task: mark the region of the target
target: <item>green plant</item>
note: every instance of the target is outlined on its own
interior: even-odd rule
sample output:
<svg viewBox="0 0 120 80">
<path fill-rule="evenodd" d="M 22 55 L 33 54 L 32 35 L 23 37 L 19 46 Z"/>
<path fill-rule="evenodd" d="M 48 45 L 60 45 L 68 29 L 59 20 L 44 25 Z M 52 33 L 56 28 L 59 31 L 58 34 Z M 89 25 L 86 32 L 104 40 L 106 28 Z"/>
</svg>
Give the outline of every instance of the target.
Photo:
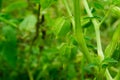
<svg viewBox="0 0 120 80">
<path fill-rule="evenodd" d="M 18 1 L 10 0 L 6 1 L 0 0 L 0 66 L 0 80 L 58 80 L 119 80 L 120 76 L 120 35 L 119 37 L 120 31 L 120 1 L 118 0 L 16 0 Z"/>
</svg>

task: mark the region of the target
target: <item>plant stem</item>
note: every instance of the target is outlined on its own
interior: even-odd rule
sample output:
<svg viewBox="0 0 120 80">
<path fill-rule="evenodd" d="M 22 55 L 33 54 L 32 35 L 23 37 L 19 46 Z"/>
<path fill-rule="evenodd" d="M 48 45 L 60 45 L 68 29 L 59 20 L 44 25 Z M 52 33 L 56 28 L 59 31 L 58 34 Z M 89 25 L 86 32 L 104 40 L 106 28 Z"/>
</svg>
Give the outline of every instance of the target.
<svg viewBox="0 0 120 80">
<path fill-rule="evenodd" d="M 93 23 L 95 30 L 97 43 L 97 47 L 98 57 L 99 55 L 101 62 L 104 58 L 104 55 L 102 49 L 101 43 L 100 34 L 99 25 L 100 27 L 98 20 L 97 21 L 94 17 L 92 20 L 92 24 Z M 83 0 L 83 3 L 87 12 L 89 16 L 89 17 L 93 17 L 93 16 L 88 5 L 88 4 L 87 0 Z"/>
<path fill-rule="evenodd" d="M 104 59 L 104 55 L 102 49 L 100 36 L 100 32 L 99 27 L 100 29 L 100 24 L 102 24 L 102 21 L 101 23 L 97 20 L 94 18 L 92 19 L 92 23 L 93 23 L 95 30 L 97 43 L 97 48 L 98 56 L 100 57 L 100 61 L 102 61 Z M 93 17 L 92 13 L 91 12 L 89 7 L 88 4 L 87 0 L 83 0 L 83 3 L 87 12 L 87 15 L 88 13 L 89 17 Z M 107 68 L 105 72 L 107 80 L 112 80 L 112 78 L 110 74 L 108 69 Z M 105 18 L 106 18 L 106 17 L 105 16 Z"/>
<path fill-rule="evenodd" d="M 106 74 L 105 72 L 107 80 L 113 80 L 107 68 L 106 70 Z"/>
<path fill-rule="evenodd" d="M 82 29 L 80 19 L 80 0 L 74 0 L 74 13 L 75 27 L 75 37 L 78 42 L 79 45 L 82 52 L 84 56 L 87 60 L 88 62 L 92 62 L 92 60 L 90 56 L 91 56 L 86 45 L 86 43 L 84 39 L 83 32 L 82 34 Z"/>
</svg>

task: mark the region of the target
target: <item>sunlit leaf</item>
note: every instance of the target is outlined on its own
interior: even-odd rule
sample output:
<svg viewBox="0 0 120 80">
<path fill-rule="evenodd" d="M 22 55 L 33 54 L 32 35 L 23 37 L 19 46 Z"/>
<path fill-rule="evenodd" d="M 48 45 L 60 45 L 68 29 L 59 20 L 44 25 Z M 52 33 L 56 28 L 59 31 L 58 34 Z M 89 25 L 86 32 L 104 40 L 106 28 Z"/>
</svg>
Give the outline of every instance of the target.
<svg viewBox="0 0 120 80">
<path fill-rule="evenodd" d="M 28 16 L 24 18 L 24 19 L 20 24 L 19 28 L 21 29 L 19 30 L 32 31 L 33 31 L 35 27 L 37 20 L 35 16 L 33 15 L 28 15 Z"/>
</svg>

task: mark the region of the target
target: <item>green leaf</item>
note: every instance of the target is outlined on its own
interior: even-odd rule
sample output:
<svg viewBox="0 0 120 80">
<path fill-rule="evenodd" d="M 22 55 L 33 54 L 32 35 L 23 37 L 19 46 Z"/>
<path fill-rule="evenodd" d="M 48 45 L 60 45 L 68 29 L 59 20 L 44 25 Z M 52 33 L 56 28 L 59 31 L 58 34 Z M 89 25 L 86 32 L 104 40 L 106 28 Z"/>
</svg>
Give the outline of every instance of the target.
<svg viewBox="0 0 120 80">
<path fill-rule="evenodd" d="M 60 17 L 62 18 L 58 18 L 55 22 L 55 26 L 54 24 L 53 30 L 54 34 L 58 37 L 61 36 L 59 37 L 64 36 L 70 31 L 71 27 L 70 22 L 65 19 L 66 18 Z"/>
<path fill-rule="evenodd" d="M 28 16 L 24 18 L 24 19 L 20 24 L 19 28 L 21 29 L 19 30 L 32 31 L 33 31 L 35 27 L 37 20 L 35 16 L 33 15 L 28 15 Z"/>
<path fill-rule="evenodd" d="M 119 62 L 111 58 L 105 58 L 103 61 L 103 63 L 116 63 Z"/>
<path fill-rule="evenodd" d="M 120 5 L 120 0 L 112 0 L 113 4 L 116 5 Z"/>
<path fill-rule="evenodd" d="M 33 3 L 40 3 L 41 0 L 29 0 Z"/>
<path fill-rule="evenodd" d="M 27 3 L 22 1 L 16 1 L 12 3 L 5 8 L 6 13 L 7 12 L 11 12 L 17 10 L 22 10 L 22 9 L 27 7 Z"/>
<path fill-rule="evenodd" d="M 2 8 L 2 0 L 0 0 L 0 12 Z"/>
<path fill-rule="evenodd" d="M 76 40 L 72 35 L 70 38 L 70 39 L 73 45 L 78 46 L 78 42 Z"/>
<path fill-rule="evenodd" d="M 0 56 L 2 54 L 3 48 L 3 43 L 4 42 L 0 41 Z"/>
<path fill-rule="evenodd" d="M 92 3 L 94 4 L 95 8 L 100 9 L 104 9 L 104 8 L 100 3 L 96 2 Z"/>
<path fill-rule="evenodd" d="M 75 65 L 73 64 L 69 64 L 68 67 L 68 72 L 67 76 L 68 74 L 67 80 L 72 80 L 70 79 L 74 80 L 72 79 L 75 78 L 77 75 L 77 73 L 75 69 Z"/>
<path fill-rule="evenodd" d="M 58 0 L 40 0 L 40 3 L 43 9 L 47 8 L 53 4 L 53 3 L 57 1 Z"/>
<path fill-rule="evenodd" d="M 111 12 L 114 16 L 119 17 L 120 17 L 120 7 L 116 6 L 115 6 L 111 8 Z"/>
<path fill-rule="evenodd" d="M 11 66 L 12 67 L 14 68 L 16 66 L 17 54 L 17 45 L 16 32 L 14 28 L 13 30 L 13 28 L 9 26 L 5 26 L 5 28 L 4 26 L 2 31 L 4 36 L 5 36 L 5 40 L 1 42 L 4 42 L 2 43 L 3 47 L 2 45 L 3 49 L 3 53 L 2 54 L 5 59 Z"/>
<path fill-rule="evenodd" d="M 117 45 L 118 44 L 120 40 L 120 35 L 119 37 L 120 31 L 120 24 L 116 29 L 113 35 L 112 40 L 108 45 L 105 50 L 105 54 L 107 58 L 108 57 L 112 56 L 115 49 L 116 49 Z"/>
<path fill-rule="evenodd" d="M 84 67 L 84 69 L 88 74 L 92 74 L 93 73 L 93 69 L 98 65 L 95 63 L 89 63 L 88 65 Z"/>
<path fill-rule="evenodd" d="M 61 18 L 57 18 L 57 21 L 56 19 L 55 24 L 53 28 L 53 31 L 55 35 L 58 35 L 62 27 L 65 22 L 64 18 L 62 16 Z"/>
<path fill-rule="evenodd" d="M 39 3 L 37 4 L 41 3 L 40 4 L 43 9 L 45 9 L 49 7 L 58 0 L 29 0 L 33 3 Z"/>
<path fill-rule="evenodd" d="M 102 62 L 102 67 L 105 68 L 109 65 L 111 65 L 118 62 L 119 61 L 117 61 L 112 58 L 105 58 Z"/>
<path fill-rule="evenodd" d="M 114 47 L 116 48 L 113 53 L 112 58 L 118 61 L 120 61 L 120 43 L 116 46 L 118 47 Z"/>
</svg>

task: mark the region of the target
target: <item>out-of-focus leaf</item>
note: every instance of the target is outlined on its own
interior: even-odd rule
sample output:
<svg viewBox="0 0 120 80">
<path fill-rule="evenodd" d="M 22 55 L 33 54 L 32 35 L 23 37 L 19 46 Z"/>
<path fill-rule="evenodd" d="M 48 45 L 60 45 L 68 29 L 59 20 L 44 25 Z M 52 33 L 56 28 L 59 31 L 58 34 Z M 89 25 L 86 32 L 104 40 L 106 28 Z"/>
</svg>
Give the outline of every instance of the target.
<svg viewBox="0 0 120 80">
<path fill-rule="evenodd" d="M 35 27 L 37 20 L 35 16 L 34 15 L 30 15 L 26 17 L 25 17 L 23 21 L 21 22 L 19 27 L 21 31 L 22 30 L 29 31 L 33 31 Z"/>
<path fill-rule="evenodd" d="M 4 36 L 5 36 L 5 40 L 1 42 L 4 42 L 2 43 L 3 47 L 2 45 L 3 49 L 3 53 L 2 54 L 5 59 L 11 66 L 12 67 L 14 68 L 16 66 L 17 54 L 17 45 L 16 32 L 14 28 L 13 30 L 13 28 L 9 26 L 5 26 L 5 28 L 4 26 L 2 31 Z"/>
<path fill-rule="evenodd" d="M 116 6 L 115 6 L 111 8 L 111 12 L 114 16 L 119 17 L 120 17 L 120 7 Z"/>
<path fill-rule="evenodd" d="M 70 39 L 73 45 L 78 46 L 78 43 L 72 35 L 70 38 Z"/>
<path fill-rule="evenodd" d="M 63 18 L 58 18 L 55 22 L 55 24 L 53 28 L 53 31 L 55 35 L 58 35 L 62 27 L 65 22 L 64 18 L 62 17 Z"/>
<path fill-rule="evenodd" d="M 104 8 L 100 3 L 96 2 L 92 3 L 94 4 L 95 8 L 100 9 L 104 9 Z"/>
<path fill-rule="evenodd" d="M 40 4 L 43 9 L 47 8 L 57 1 L 58 0 L 29 0 L 33 3 L 37 3 Z"/>
<path fill-rule="evenodd" d="M 12 3 L 5 8 L 6 13 L 7 12 L 11 12 L 17 10 L 22 10 L 22 9 L 27 7 L 27 3 L 22 1 L 16 1 Z"/>
<path fill-rule="evenodd" d="M 117 45 L 120 41 L 120 35 L 119 37 L 120 33 L 120 24 L 116 29 L 116 30 L 113 35 L 112 40 L 108 46 L 106 47 L 105 51 L 105 55 L 108 57 L 112 56 L 113 53 L 117 46 Z"/>
<path fill-rule="evenodd" d="M 112 58 L 105 58 L 102 62 L 102 67 L 105 68 L 108 66 L 118 62 L 119 61 L 117 61 Z"/>
<path fill-rule="evenodd" d="M 113 53 L 112 58 L 118 61 L 120 61 L 120 43 L 119 43 Z"/>
<path fill-rule="evenodd" d="M 41 0 L 29 0 L 33 3 L 40 3 Z"/>
<path fill-rule="evenodd" d="M 90 19 L 85 19 L 81 20 L 81 25 L 83 28 L 87 28 L 91 26 L 89 25 L 93 24 L 91 23 Z"/>
<path fill-rule="evenodd" d="M 120 0 L 112 0 L 113 4 L 116 5 L 120 5 Z"/>
<path fill-rule="evenodd" d="M 62 17 L 57 19 L 53 28 L 53 30 L 54 34 L 58 37 L 59 36 L 64 36 L 70 31 L 71 27 L 70 22 L 65 19 L 65 18 Z"/>
<path fill-rule="evenodd" d="M 68 69 L 68 77 L 67 78 L 68 80 L 71 79 L 73 80 L 77 75 L 77 73 L 75 69 L 75 65 L 73 64 L 69 64 Z"/>
<path fill-rule="evenodd" d="M 0 42 L 0 55 L 2 54 L 3 48 L 3 44 L 1 40 Z"/>
<path fill-rule="evenodd" d="M 116 63 L 117 61 L 111 58 L 105 58 L 103 61 L 103 63 Z"/>
<path fill-rule="evenodd" d="M 2 0 L 0 0 L 0 12 L 2 8 Z"/>
<path fill-rule="evenodd" d="M 58 0 L 40 0 L 40 3 L 43 9 L 47 8 L 51 5 L 56 1 Z"/>
<path fill-rule="evenodd" d="M 97 64 L 95 63 L 92 63 L 88 64 L 85 68 L 84 66 L 84 70 L 89 74 L 92 74 L 93 70 L 93 68 L 97 66 Z"/>
<path fill-rule="evenodd" d="M 15 23 L 11 22 L 3 17 L 0 16 L 0 21 L 5 23 L 11 26 L 16 28 L 17 27 Z"/>
</svg>

